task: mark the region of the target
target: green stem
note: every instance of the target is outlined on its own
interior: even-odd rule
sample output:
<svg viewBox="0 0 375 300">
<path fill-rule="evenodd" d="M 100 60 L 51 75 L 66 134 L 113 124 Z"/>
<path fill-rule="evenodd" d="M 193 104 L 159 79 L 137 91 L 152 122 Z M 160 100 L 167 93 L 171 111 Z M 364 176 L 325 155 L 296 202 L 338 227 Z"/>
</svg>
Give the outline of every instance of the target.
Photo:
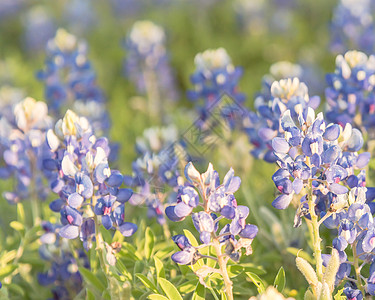
<svg viewBox="0 0 375 300">
<path fill-rule="evenodd" d="M 357 285 L 358 289 L 362 292 L 363 296 L 365 297 L 366 294 L 364 288 L 362 284 L 362 281 L 360 273 L 360 269 L 357 255 L 356 250 L 356 242 L 353 246 L 352 244 L 353 257 L 354 267 L 357 281 Z"/>
<path fill-rule="evenodd" d="M 98 218 L 95 214 L 94 220 L 95 222 L 95 231 L 96 245 L 96 249 L 99 253 L 99 258 L 100 266 L 104 273 L 107 279 L 108 287 L 110 283 L 108 279 L 108 274 L 109 270 L 108 266 L 105 262 L 105 253 L 104 246 L 103 248 L 104 242 L 102 236 L 99 230 L 99 225 Z"/>
<path fill-rule="evenodd" d="M 309 212 L 311 217 L 312 233 L 312 239 L 314 255 L 316 262 L 316 271 L 319 281 L 322 281 L 323 275 L 323 262 L 321 252 L 321 240 L 319 232 L 319 227 L 320 225 L 318 221 L 318 217 L 315 212 L 315 203 L 313 198 L 312 181 L 313 180 L 309 179 L 308 184 L 308 200 Z"/>
<path fill-rule="evenodd" d="M 39 200 L 36 187 L 37 184 L 35 179 L 36 179 L 37 174 L 36 158 L 33 152 L 31 151 L 30 150 L 30 155 L 31 159 L 30 160 L 31 164 L 31 168 L 32 174 L 30 186 L 31 188 L 31 207 L 33 219 L 33 225 L 36 226 L 40 224 L 41 222 Z"/>
<path fill-rule="evenodd" d="M 221 250 L 221 246 L 217 237 L 213 238 L 213 246 L 215 250 L 217 258 L 218 258 L 218 263 L 220 268 L 220 272 L 223 278 L 225 287 L 225 292 L 227 296 L 228 300 L 233 300 L 233 284 L 229 277 L 227 270 L 227 261 L 226 257 L 222 254 Z"/>
<path fill-rule="evenodd" d="M 145 85 L 147 94 L 149 111 L 150 116 L 157 119 L 159 121 L 161 121 L 163 116 L 163 106 L 161 102 L 161 98 L 157 81 L 156 73 L 146 67 L 143 73 L 144 73 Z"/>
</svg>

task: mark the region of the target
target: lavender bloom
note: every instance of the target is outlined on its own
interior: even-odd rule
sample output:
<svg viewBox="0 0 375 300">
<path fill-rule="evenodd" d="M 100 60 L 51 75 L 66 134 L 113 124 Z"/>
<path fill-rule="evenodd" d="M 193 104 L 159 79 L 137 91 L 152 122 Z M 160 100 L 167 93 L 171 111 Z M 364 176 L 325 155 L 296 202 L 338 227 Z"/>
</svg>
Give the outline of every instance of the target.
<svg viewBox="0 0 375 300">
<path fill-rule="evenodd" d="M 91 243 L 97 230 L 96 225 L 97 220 L 101 220 L 102 225 L 107 229 L 117 229 L 125 236 L 131 236 L 137 229 L 137 225 L 124 221 L 124 203 L 128 201 L 132 195 L 132 190 L 121 188 L 123 177 L 119 171 L 110 169 L 108 162 L 108 157 L 110 153 L 110 149 L 107 138 L 96 138 L 86 118 L 77 116 L 74 112 L 68 110 L 64 117 L 57 122 L 54 130 L 49 130 L 47 134 L 47 142 L 51 152 L 43 159 L 43 165 L 51 180 L 51 189 L 60 197 L 51 203 L 50 207 L 53 211 L 60 212 L 62 227 L 59 232 L 60 236 L 69 239 L 74 239 L 79 236 L 86 250 L 91 248 Z"/>
<path fill-rule="evenodd" d="M 375 32 L 374 23 L 372 12 L 374 9 L 374 2 L 371 0 L 340 0 L 334 11 L 331 26 L 331 48 L 333 52 L 338 53 L 346 51 L 350 49 L 357 49 L 368 53 L 372 53 L 374 49 L 374 42 L 375 44 L 374 36 Z"/>
<path fill-rule="evenodd" d="M 44 286 L 53 285 L 52 293 L 56 299 L 69 299 L 73 294 L 76 295 L 81 291 L 83 281 L 78 269 L 78 265 L 82 265 L 86 268 L 90 268 L 88 258 L 82 249 L 77 251 L 80 262 L 78 263 L 72 254 L 69 246 L 67 240 L 61 238 L 58 233 L 62 226 L 56 224 L 52 224 L 48 222 L 43 222 L 42 225 L 44 232 L 40 239 L 41 244 L 39 251 L 40 256 L 46 263 L 47 270 L 38 274 L 38 280 L 39 284 Z"/>
<path fill-rule="evenodd" d="M 136 21 L 127 37 L 125 44 L 127 55 L 125 62 L 125 73 L 136 86 L 139 92 L 143 94 L 147 93 L 150 98 L 149 101 L 154 101 L 153 106 L 153 110 L 159 110 L 161 103 L 157 103 L 163 99 L 172 100 L 176 100 L 178 96 L 171 68 L 169 63 L 169 59 L 165 45 L 165 32 L 161 27 L 149 21 Z"/>
<path fill-rule="evenodd" d="M 367 57 L 367 55 L 358 51 L 347 51 L 344 56 L 338 55 L 336 59 L 336 67 L 335 72 L 326 76 L 328 86 L 325 91 L 327 102 L 327 110 L 326 114 L 329 121 L 344 125 L 350 122 L 354 126 L 369 131 L 374 126 L 375 100 L 373 90 L 375 83 L 375 59 L 373 56 Z"/>
<path fill-rule="evenodd" d="M 295 123 L 289 110 L 284 113 L 281 119 L 281 125 L 284 131 L 284 137 L 275 137 L 271 142 L 280 167 L 273 176 L 273 180 L 277 188 L 281 193 L 273 202 L 274 207 L 280 209 L 287 208 L 295 195 L 305 191 L 308 181 L 312 181 L 316 207 L 318 211 L 325 212 L 341 205 L 340 195 L 346 194 L 349 190 L 358 186 L 363 186 L 361 182 L 361 172 L 358 176 L 354 175 L 354 169 L 360 169 L 367 165 L 369 153 L 363 153 L 359 155 L 356 151 L 360 150 L 363 144 L 363 139 L 359 130 L 353 129 L 349 123 L 343 129 L 340 125 L 334 124 L 326 125 L 321 112 L 316 117 L 312 107 L 298 111 L 298 123 Z M 307 200 L 303 195 L 298 210 L 302 212 Z"/>
<path fill-rule="evenodd" d="M 145 130 L 142 137 L 136 139 L 136 147 L 139 157 L 132 163 L 133 171 L 132 176 L 124 176 L 124 184 L 133 187 L 137 187 L 137 192 L 130 198 L 130 203 L 134 205 L 139 205 L 144 203 L 149 207 L 148 217 L 156 217 L 160 225 L 165 223 L 164 213 L 165 207 L 165 202 L 176 194 L 180 174 L 179 169 L 186 159 L 186 153 L 182 144 L 178 143 L 178 133 L 175 127 L 171 126 L 170 127 L 154 128 L 150 128 Z"/>
<path fill-rule="evenodd" d="M 193 223 L 200 235 L 200 239 L 204 246 L 212 245 L 216 241 L 222 245 L 226 245 L 225 255 L 229 257 L 234 261 L 238 261 L 241 254 L 241 249 L 245 247 L 247 256 L 252 252 L 251 247 L 251 243 L 257 234 L 258 228 L 254 225 L 246 224 L 246 219 L 249 213 L 249 209 L 245 206 L 238 205 L 233 193 L 238 190 L 241 182 L 239 177 L 234 176 L 234 171 L 230 168 L 221 185 L 218 174 L 210 163 L 206 172 L 201 174 L 197 171 L 190 161 L 185 168 L 185 177 L 192 186 L 184 186 L 180 187 L 179 196 L 177 204 L 166 208 L 166 214 L 171 221 L 180 221 L 186 218 L 188 215 L 192 215 Z M 176 262 L 182 264 L 193 264 L 200 258 L 199 247 L 193 247 L 185 236 L 177 235 L 173 239 L 182 251 L 174 254 L 171 258 Z M 217 235 L 220 219 L 225 219 L 229 221 L 220 231 L 221 232 Z M 201 205 L 205 210 L 193 213 L 194 209 Z M 198 190 L 200 195 L 204 195 L 203 203 L 199 201 L 199 196 L 196 190 Z"/>
<path fill-rule="evenodd" d="M 270 84 L 269 79 L 265 78 L 263 82 L 264 86 L 263 92 L 258 95 L 255 101 L 255 107 L 257 112 L 250 111 L 248 115 L 244 120 L 244 129 L 248 136 L 250 141 L 255 147 L 251 152 L 256 158 L 261 158 L 268 162 L 275 162 L 277 159 L 273 152 L 273 143 L 281 143 L 280 146 L 284 145 L 288 149 L 288 145 L 282 137 L 284 130 L 280 121 L 283 114 L 288 110 L 292 117 L 296 117 L 299 110 L 310 107 L 315 108 L 319 105 L 320 99 L 317 95 L 310 98 L 308 94 L 308 88 L 304 83 L 300 82 L 298 78 L 279 80 Z"/>
<path fill-rule="evenodd" d="M 96 84 L 96 76 L 87 57 L 87 46 L 83 41 L 78 41 L 75 36 L 70 34 L 62 29 L 56 31 L 56 36 L 47 43 L 47 56 L 45 69 L 38 73 L 38 79 L 44 81 L 46 86 L 45 91 L 45 96 L 51 109 L 57 117 L 61 117 L 67 106 L 71 107 L 80 114 L 88 118 L 95 133 L 99 136 L 106 133 L 110 126 L 109 117 L 105 107 L 105 98 L 103 92 Z"/>
<path fill-rule="evenodd" d="M 280 169 L 275 172 L 272 178 L 277 188 L 281 194 L 271 203 L 275 208 L 284 209 L 298 196 L 297 210 L 294 225 L 298 227 L 301 223 L 301 217 L 312 218 L 310 204 L 313 207 L 315 214 L 321 217 L 321 221 L 328 228 L 338 230 L 338 235 L 333 241 L 333 247 L 338 251 L 339 259 L 341 264 L 336 275 L 335 285 L 341 284 L 351 273 L 351 269 L 346 252 L 347 248 L 354 248 L 355 260 L 361 259 L 365 262 L 370 262 L 374 259 L 372 252 L 375 247 L 375 236 L 372 205 L 374 198 L 373 188 L 366 188 L 365 171 L 356 172 L 368 164 L 371 155 L 365 152 L 358 154 L 363 145 L 362 133 L 348 123 L 343 127 L 337 124 L 326 124 L 322 112 L 316 116 L 312 108 L 309 107 L 305 109 L 296 110 L 297 115 L 293 117 L 288 109 L 281 118 L 281 125 L 284 132 L 284 137 L 274 137 L 272 144 Z M 374 296 L 375 290 L 372 290 L 372 272 L 370 271 L 365 288 L 366 292 Z M 323 262 L 326 266 L 331 256 L 322 254 Z M 355 298 L 355 290 L 347 289 L 345 293 Z M 362 278 L 356 279 L 361 281 L 362 287 Z"/>
<path fill-rule="evenodd" d="M 52 120 L 48 115 L 48 110 L 45 103 L 31 98 L 25 98 L 10 109 L 5 106 L 3 111 L 4 115 L 0 116 L 0 149 L 3 159 L 3 163 L 0 169 L 0 176 L 4 179 L 13 176 L 16 181 L 16 187 L 14 191 L 8 191 L 3 193 L 4 198 L 11 204 L 17 203 L 23 200 L 38 197 L 45 200 L 47 193 L 46 188 L 42 182 L 43 175 L 41 162 L 38 158 L 42 153 L 46 151 L 45 145 L 46 131 L 52 126 Z M 9 115 L 10 111 L 13 114 Z"/>
<path fill-rule="evenodd" d="M 245 95 L 238 92 L 238 84 L 239 80 L 242 75 L 242 69 L 239 67 L 234 67 L 226 50 L 222 48 L 212 49 L 197 54 L 194 60 L 196 66 L 196 70 L 190 79 L 195 88 L 187 93 L 190 100 L 195 102 L 195 107 L 199 117 L 199 121 L 196 125 L 203 129 L 209 127 L 214 109 L 219 108 L 219 118 L 223 118 L 232 129 L 236 126 L 239 118 L 241 118 L 242 110 L 242 105 L 245 100 Z M 225 95 L 230 97 L 232 103 L 226 103 L 221 98 Z"/>
</svg>

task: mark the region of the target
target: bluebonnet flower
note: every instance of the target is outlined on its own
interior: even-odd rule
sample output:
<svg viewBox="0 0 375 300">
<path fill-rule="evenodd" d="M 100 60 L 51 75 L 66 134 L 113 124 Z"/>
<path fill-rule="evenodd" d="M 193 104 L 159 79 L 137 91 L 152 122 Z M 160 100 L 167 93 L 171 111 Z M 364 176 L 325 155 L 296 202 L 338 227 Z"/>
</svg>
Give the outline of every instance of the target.
<svg viewBox="0 0 375 300">
<path fill-rule="evenodd" d="M 25 4 L 25 1 L 23 0 L 5 0 L 0 2 L 0 21 L 5 20 L 11 17 L 19 12 Z"/>
<path fill-rule="evenodd" d="M 150 128 L 145 130 L 142 137 L 136 139 L 136 150 L 139 156 L 132 164 L 133 173 L 132 176 L 124 176 L 124 184 L 133 187 L 137 187 L 137 192 L 130 198 L 130 203 L 134 205 L 146 204 L 148 208 L 148 217 L 156 217 L 159 224 L 165 224 L 164 211 L 164 206 L 168 199 L 172 198 L 176 195 L 181 166 L 185 163 L 186 157 L 186 153 L 182 144 L 178 142 L 178 134 L 177 129 L 173 126 L 167 127 L 158 127 Z"/>
<path fill-rule="evenodd" d="M 63 226 L 59 231 L 60 236 L 70 239 L 80 238 L 86 250 L 91 248 L 91 243 L 97 230 L 97 222 L 99 218 L 106 229 L 117 229 L 125 236 L 131 236 L 137 229 L 137 225 L 124 221 L 125 209 L 124 205 L 132 195 L 132 190 L 121 187 L 123 180 L 122 174 L 116 170 L 111 170 L 108 164 L 108 157 L 110 153 L 110 147 L 106 138 L 96 138 L 86 118 L 80 117 L 73 112 L 68 110 L 63 118 L 56 123 L 55 130 L 49 130 L 47 134 L 47 143 L 51 150 L 49 156 L 45 156 L 43 163 L 46 173 L 49 173 L 51 189 L 60 196 L 49 205 L 52 210 L 60 213 L 61 222 Z"/>
<path fill-rule="evenodd" d="M 68 244 L 67 240 L 60 237 L 58 233 L 62 226 L 57 224 L 52 224 L 49 222 L 43 222 L 42 225 L 44 232 L 40 239 L 41 245 L 39 249 L 40 256 L 45 262 L 48 270 L 38 274 L 38 281 L 40 285 L 45 286 L 53 285 L 52 292 L 54 297 L 51 299 L 70 299 L 79 293 L 83 287 L 83 281 L 78 269 L 79 265 L 81 267 L 90 268 L 88 258 L 83 250 L 77 250 L 76 257 L 78 257 L 79 261 L 75 259 Z"/>
<path fill-rule="evenodd" d="M 234 8 L 239 24 L 243 30 L 252 35 L 257 36 L 265 34 L 273 34 L 271 33 L 284 34 L 291 33 L 291 29 L 293 18 L 293 11 L 295 10 L 296 2 L 295 0 L 277 0 L 273 1 L 263 0 L 255 0 L 251 1 L 241 0 L 236 0 L 234 3 Z"/>
<path fill-rule="evenodd" d="M 237 20 L 240 26 L 244 31 L 248 32 L 253 35 L 259 35 L 267 33 L 269 29 L 269 25 L 267 21 L 267 8 L 266 1 L 262 0 L 247 1 L 245 0 L 236 0 L 233 4 L 236 15 Z"/>
<path fill-rule="evenodd" d="M 327 101 L 327 110 L 326 115 L 328 120 L 343 125 L 349 123 L 358 128 L 369 130 L 374 127 L 375 99 L 373 91 L 375 83 L 375 57 L 366 55 L 362 52 L 356 51 L 347 51 L 344 56 L 338 55 L 336 59 L 336 67 L 335 72 L 327 75 L 326 78 L 328 85 L 325 92 Z"/>
<path fill-rule="evenodd" d="M 94 4 L 93 6 L 93 1 L 87 0 L 71 0 L 66 2 L 63 14 L 67 25 L 71 31 L 76 34 L 81 35 L 91 29 L 94 29 L 98 18 L 96 14 Z"/>
<path fill-rule="evenodd" d="M 43 50 L 45 45 L 48 40 L 52 38 L 56 30 L 54 23 L 48 11 L 44 7 L 40 6 L 35 6 L 30 9 L 24 19 L 25 32 L 24 33 L 24 38 L 26 49 L 31 52 Z"/>
<path fill-rule="evenodd" d="M 374 2 L 371 0 L 340 0 L 333 13 L 331 28 L 331 50 L 336 53 L 341 53 L 351 49 L 356 49 L 368 53 L 372 53 L 374 50 L 375 41 L 374 36 L 375 32 L 373 15 L 372 13 L 374 9 Z"/>
<path fill-rule="evenodd" d="M 144 20 L 135 22 L 125 41 L 125 48 L 127 52 L 125 63 L 125 73 L 136 86 L 139 92 L 143 94 L 147 93 L 150 101 L 155 101 L 151 103 L 153 111 L 158 111 L 162 103 L 159 101 L 172 100 L 176 100 L 178 96 L 171 68 L 169 63 L 169 59 L 165 45 L 165 33 L 163 28 L 150 21 Z"/>
<path fill-rule="evenodd" d="M 344 128 L 336 124 L 329 124 L 327 127 L 322 112 L 316 116 L 312 107 L 298 111 L 298 122 L 295 123 L 289 110 L 284 113 L 281 119 L 281 126 L 284 132 L 284 137 L 275 137 L 271 142 L 280 167 L 275 173 L 272 178 L 277 188 L 281 193 L 273 202 L 274 208 L 283 209 L 289 206 L 295 194 L 306 193 L 305 189 L 309 181 L 312 181 L 314 201 L 316 205 L 316 209 L 321 212 L 326 212 L 338 203 L 338 196 L 347 193 L 350 189 L 362 184 L 360 180 L 363 173 L 356 176 L 353 170 L 364 168 L 369 161 L 369 153 L 356 153 L 362 148 L 363 140 L 361 132 L 347 124 Z M 307 199 L 304 195 L 298 208 L 302 211 L 306 204 Z"/>
<path fill-rule="evenodd" d="M 292 201 L 296 200 L 297 210 L 295 220 L 295 227 L 300 225 L 302 216 L 312 220 L 313 213 L 315 220 L 320 216 L 320 223 L 331 229 L 338 229 L 338 235 L 333 241 L 333 248 L 337 250 L 340 265 L 336 274 L 336 286 L 346 280 L 351 274 L 351 263 L 345 249 L 352 248 L 355 260 L 361 259 L 365 262 L 372 262 L 372 251 L 375 246 L 375 232 L 373 228 L 373 212 L 374 188 L 366 188 L 365 170 L 361 170 L 369 163 L 370 154 L 366 152 L 358 154 L 364 144 L 361 132 L 347 123 L 345 127 L 337 124 L 326 124 L 322 112 L 316 116 L 312 108 L 308 107 L 307 109 L 297 109 L 298 115 L 293 117 L 288 109 L 281 118 L 281 125 L 284 132 L 284 137 L 276 137 L 271 141 L 280 169 L 275 172 L 272 178 L 280 193 L 272 203 L 275 208 L 286 209 Z M 375 291 L 372 291 L 372 273 L 371 271 L 364 285 L 362 277 L 356 279 L 357 285 L 373 295 Z M 323 264 L 327 266 L 331 256 L 322 254 Z M 355 295 L 355 290 L 346 289 L 348 295 Z"/>
<path fill-rule="evenodd" d="M 4 198 L 10 203 L 17 203 L 25 199 L 36 198 L 45 199 L 47 195 L 47 189 L 43 184 L 43 177 L 42 166 L 39 158 L 46 149 L 45 144 L 46 132 L 52 125 L 52 120 L 48 115 L 48 110 L 45 103 L 28 97 L 12 106 L 8 107 L 4 106 L 2 111 L 5 115 L 0 115 L 0 149 L 3 159 L 3 163 L 0 169 L 0 176 L 4 179 L 13 176 L 16 182 L 14 191 L 7 191 L 3 193 Z"/>
<path fill-rule="evenodd" d="M 241 254 L 241 249 L 245 247 L 247 255 L 251 254 L 251 243 L 258 231 L 257 225 L 246 224 L 246 219 L 249 214 L 249 209 L 245 206 L 238 205 L 236 200 L 233 194 L 238 190 L 241 182 L 240 178 L 235 176 L 233 169 L 229 170 L 221 184 L 218 173 L 214 170 L 212 164 L 209 164 L 207 171 L 201 175 L 197 170 L 190 161 L 185 168 L 185 176 L 191 186 L 181 186 L 178 199 L 176 205 L 166 207 L 166 213 L 169 219 L 173 221 L 180 221 L 191 215 L 195 227 L 200 235 L 200 240 L 203 244 L 198 247 L 193 247 L 184 235 L 178 235 L 172 238 L 182 251 L 175 253 L 171 258 L 176 262 L 180 264 L 194 264 L 201 256 L 199 249 L 204 246 L 212 245 L 217 242 L 221 245 L 225 245 L 225 256 L 237 262 Z M 224 218 L 230 222 L 223 226 L 218 235 L 219 225 L 219 221 Z M 203 207 L 204 211 L 193 212 L 198 206 Z M 199 199 L 197 189 L 203 197 L 203 203 Z"/>
<path fill-rule="evenodd" d="M 38 73 L 38 78 L 45 82 L 45 96 L 48 102 L 50 108 L 56 117 L 61 117 L 65 111 L 67 107 L 71 107 L 80 114 L 86 117 L 89 121 L 95 133 L 100 136 L 106 133 L 110 125 L 108 112 L 105 107 L 105 98 L 103 92 L 96 83 L 96 74 L 92 68 L 87 56 L 87 46 L 83 41 L 78 41 L 75 36 L 70 34 L 62 29 L 58 29 L 54 38 L 48 41 L 46 50 L 47 54 L 45 69 Z"/>
<path fill-rule="evenodd" d="M 210 127 L 211 120 L 216 110 L 219 115 L 218 118 L 223 118 L 227 124 L 232 129 L 237 125 L 238 119 L 243 115 L 243 107 L 242 105 L 245 100 L 245 94 L 238 92 L 238 84 L 242 74 L 242 69 L 239 67 L 234 67 L 228 54 L 224 48 L 210 49 L 196 55 L 194 60 L 196 68 L 195 72 L 191 76 L 190 80 L 194 86 L 194 90 L 189 90 L 188 95 L 189 99 L 195 102 L 195 106 L 199 116 L 199 121 L 195 124 L 200 128 L 205 129 Z M 226 101 L 222 96 L 228 96 L 230 101 Z"/>
<path fill-rule="evenodd" d="M 297 116 L 298 110 L 310 107 L 315 108 L 319 105 L 321 99 L 317 96 L 309 97 L 307 86 L 297 78 L 283 79 L 279 81 L 275 81 L 271 84 L 266 78 L 263 82 L 264 86 L 263 91 L 255 98 L 255 106 L 256 112 L 250 111 L 244 121 L 244 129 L 248 136 L 250 141 L 255 147 L 251 152 L 256 158 L 261 158 L 268 162 L 275 162 L 277 158 L 273 153 L 272 142 L 275 137 L 275 142 L 280 141 L 282 135 L 284 131 L 280 122 L 281 117 L 288 109 L 292 117 Z"/>
</svg>

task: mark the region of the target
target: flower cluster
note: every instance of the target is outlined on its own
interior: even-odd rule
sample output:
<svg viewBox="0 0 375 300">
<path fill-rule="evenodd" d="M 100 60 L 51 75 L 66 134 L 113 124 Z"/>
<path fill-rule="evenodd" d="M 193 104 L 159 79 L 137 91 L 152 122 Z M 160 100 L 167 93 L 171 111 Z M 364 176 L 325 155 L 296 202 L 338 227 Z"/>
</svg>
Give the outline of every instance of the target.
<svg viewBox="0 0 375 300">
<path fill-rule="evenodd" d="M 375 96 L 373 91 L 375 83 L 375 56 L 368 57 L 363 52 L 355 51 L 347 51 L 344 56 L 338 55 L 336 59 L 336 67 L 335 72 L 327 75 L 326 77 L 328 85 L 325 92 L 327 101 L 327 109 L 326 116 L 329 121 L 343 125 L 350 123 L 359 128 L 368 130 L 375 126 L 375 120 L 374 116 L 375 110 Z"/>
<path fill-rule="evenodd" d="M 257 158 L 263 159 L 268 162 L 274 162 L 278 159 L 274 154 L 272 147 L 272 140 L 276 137 L 281 137 L 284 131 L 280 123 L 281 116 L 288 110 L 293 118 L 298 114 L 297 110 L 304 109 L 308 107 L 316 108 L 320 102 L 320 98 L 317 96 L 309 97 L 307 86 L 297 78 L 283 79 L 279 81 L 275 81 L 270 85 L 268 81 L 264 79 L 264 87 L 262 93 L 258 94 L 255 100 L 255 106 L 256 112 L 250 111 L 244 121 L 244 129 L 248 136 L 250 141 L 254 145 L 254 149 L 250 153 Z"/>
<path fill-rule="evenodd" d="M 157 93 L 161 95 L 152 95 L 161 99 L 174 100 L 178 98 L 177 92 L 165 45 L 165 33 L 163 28 L 149 21 L 137 21 L 134 24 L 125 42 L 125 47 L 127 51 L 127 55 L 125 63 L 125 72 L 137 87 L 140 93 Z"/>
<path fill-rule="evenodd" d="M 100 136 L 108 130 L 110 125 L 109 117 L 105 107 L 105 99 L 102 90 L 96 85 L 96 75 L 92 68 L 87 56 L 87 46 L 83 41 L 78 41 L 75 36 L 70 34 L 62 29 L 58 29 L 54 38 L 48 41 L 46 50 L 47 54 L 45 69 L 38 73 L 38 78 L 45 82 L 45 96 L 51 109 L 57 117 L 61 117 L 66 109 L 66 107 L 71 107 L 80 114 L 88 118 L 95 133 Z"/>
<path fill-rule="evenodd" d="M 42 182 L 43 175 L 41 161 L 37 158 L 46 150 L 45 143 L 46 132 L 52 126 L 52 120 L 48 115 L 48 110 L 45 103 L 31 98 L 26 98 L 12 106 L 4 107 L 0 119 L 0 149 L 3 159 L 4 164 L 0 169 L 0 177 L 3 179 L 13 176 L 17 182 L 14 191 L 10 192 L 4 192 L 3 195 L 8 202 L 13 204 L 25 199 L 35 198 L 45 199 L 47 194 L 46 190 Z"/>
<path fill-rule="evenodd" d="M 218 173 L 213 168 L 212 164 L 209 164 L 207 171 L 201 175 L 190 161 L 185 168 L 185 175 L 190 185 L 181 186 L 178 197 L 177 204 L 166 208 L 166 215 L 173 221 L 180 221 L 191 215 L 195 227 L 200 235 L 200 240 L 204 246 L 214 245 L 225 245 L 225 256 L 227 260 L 231 259 L 238 262 L 240 257 L 242 248 L 246 248 L 246 255 L 252 254 L 251 244 L 258 231 L 257 225 L 246 224 L 246 219 L 249 214 L 249 208 L 238 204 L 233 194 L 239 189 L 241 182 L 240 178 L 235 176 L 233 169 L 229 170 L 221 185 Z M 183 235 L 178 235 L 173 237 L 174 242 L 182 250 L 172 255 L 172 260 L 180 264 L 193 264 L 202 257 L 199 251 L 200 247 L 193 247 L 187 238 Z M 224 219 L 231 221 L 221 228 L 218 234 L 219 226 L 219 220 Z M 201 206 L 203 210 L 192 212 Z M 202 197 L 203 202 L 200 201 L 199 193 Z M 221 252 L 216 254 L 220 256 Z M 235 237 L 239 237 L 238 241 Z"/>
<path fill-rule="evenodd" d="M 53 285 L 52 293 L 54 297 L 53 299 L 71 299 L 72 295 L 75 295 L 79 293 L 83 287 L 82 283 L 82 278 L 78 270 L 79 265 L 89 269 L 89 263 L 88 258 L 82 249 L 77 251 L 77 255 L 79 262 L 73 256 L 67 241 L 59 236 L 58 232 L 62 225 L 52 224 L 49 222 L 43 222 L 42 225 L 44 232 L 40 239 L 41 245 L 39 249 L 40 257 L 47 262 L 48 270 L 38 274 L 38 283 L 44 286 L 49 285 Z"/>
<path fill-rule="evenodd" d="M 138 188 L 138 192 L 133 194 L 130 203 L 134 205 L 144 203 L 149 207 L 148 217 L 156 217 L 160 224 L 165 224 L 164 211 L 164 204 L 169 197 L 173 197 L 178 184 L 178 179 L 180 175 L 179 167 L 186 161 L 186 153 L 182 144 L 178 143 L 178 133 L 176 127 L 170 126 L 168 127 L 160 127 L 150 128 L 145 130 L 142 137 L 137 139 L 136 144 L 136 149 L 139 155 L 132 165 L 133 172 L 132 176 L 124 176 L 124 183 L 129 186 Z"/>
<path fill-rule="evenodd" d="M 350 278 L 357 278 L 347 282 L 344 292 L 349 299 L 362 299 L 353 296 L 364 296 L 362 293 L 363 289 L 370 295 L 375 296 L 375 270 L 374 255 L 373 251 L 375 247 L 374 241 L 375 239 L 375 229 L 374 225 L 373 214 L 370 208 L 366 203 L 366 187 L 361 187 L 356 190 L 352 190 L 349 194 L 344 196 L 340 201 L 343 207 L 337 217 L 338 221 L 336 224 L 338 229 L 338 235 L 333 241 L 333 247 L 339 252 L 340 260 L 340 267 L 336 276 L 335 284 L 339 285 L 342 281 L 346 281 Z M 370 264 L 368 276 L 364 276 L 363 268 L 366 264 Z M 348 253 L 353 253 L 352 263 L 348 257 L 346 250 L 352 250 Z M 352 273 L 351 264 L 357 265 L 356 273 Z M 357 266 L 360 259 L 362 263 L 360 268 Z M 325 261 L 329 258 L 322 256 Z"/>
<path fill-rule="evenodd" d="M 132 190 L 120 187 L 123 181 L 123 176 L 119 171 L 109 169 L 108 158 L 110 151 L 107 138 L 96 138 L 92 131 L 86 118 L 77 116 L 74 112 L 68 110 L 63 118 L 56 123 L 55 130 L 49 130 L 47 134 L 47 143 L 51 150 L 49 157 L 43 158 L 43 165 L 51 180 L 51 190 L 60 196 L 49 205 L 52 210 L 60 213 L 63 226 L 59 231 L 60 236 L 70 239 L 80 237 L 85 249 L 91 248 L 91 243 L 98 229 L 99 218 L 104 227 L 108 230 L 112 228 L 117 229 L 125 236 L 130 236 L 138 229 L 135 224 L 124 221 L 125 205 L 132 195 Z"/>
<path fill-rule="evenodd" d="M 271 204 L 278 209 L 284 209 L 288 207 L 294 196 L 303 193 L 297 212 L 298 217 L 302 216 L 307 214 L 307 202 L 312 200 L 315 205 L 315 211 L 324 213 L 336 209 L 340 204 L 340 195 L 346 194 L 351 189 L 365 185 L 363 170 L 357 177 L 354 170 L 364 168 L 369 162 L 370 154 L 366 152 L 360 154 L 356 153 L 362 148 L 363 140 L 361 132 L 348 124 L 344 128 L 337 124 L 326 124 L 321 112 L 315 117 L 314 109 L 310 108 L 298 110 L 298 122 L 294 121 L 289 110 L 284 113 L 281 119 L 281 125 L 285 136 L 273 138 L 272 144 L 280 169 L 275 172 L 272 178 L 277 188 L 281 194 Z M 312 191 L 307 187 L 311 185 Z"/>
<path fill-rule="evenodd" d="M 238 92 L 238 84 L 242 74 L 242 69 L 239 67 L 234 67 L 226 50 L 222 48 L 212 49 L 197 54 L 194 60 L 196 68 L 190 79 L 195 89 L 188 92 L 188 98 L 196 103 L 196 109 L 199 115 L 198 127 L 205 128 L 213 115 L 215 109 L 219 108 L 219 118 L 223 118 L 231 128 L 235 127 L 238 118 L 243 112 L 242 105 L 245 100 L 245 95 Z M 231 99 L 222 103 L 224 95 L 229 96 Z M 197 100 L 202 99 L 202 104 Z"/>
<path fill-rule="evenodd" d="M 338 53 L 346 51 L 349 49 L 357 49 L 369 53 L 373 53 L 375 42 L 374 36 L 375 32 L 373 15 L 372 13 L 374 9 L 374 2 L 370 0 L 340 0 L 333 13 L 333 17 L 331 27 L 331 48 L 334 52 Z"/>
</svg>

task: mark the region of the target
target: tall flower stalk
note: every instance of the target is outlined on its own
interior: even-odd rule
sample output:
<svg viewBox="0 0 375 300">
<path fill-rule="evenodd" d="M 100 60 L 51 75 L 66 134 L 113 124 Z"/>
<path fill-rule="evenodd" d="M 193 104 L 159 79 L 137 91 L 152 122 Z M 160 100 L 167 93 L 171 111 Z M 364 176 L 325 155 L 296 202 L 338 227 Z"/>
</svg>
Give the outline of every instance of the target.
<svg viewBox="0 0 375 300">
<path fill-rule="evenodd" d="M 214 170 L 212 164 L 209 164 L 207 171 L 201 174 L 197 171 L 191 162 L 185 166 L 185 176 L 189 183 L 180 187 L 179 197 L 176 205 L 167 207 L 166 212 L 167 216 L 173 221 L 181 221 L 191 214 L 193 223 L 199 234 L 202 245 L 194 247 L 185 235 L 177 235 L 172 238 L 176 245 L 182 250 L 172 255 L 172 260 L 183 265 L 194 265 L 199 259 L 206 258 L 211 259 L 217 262 L 218 268 L 210 267 L 205 265 L 195 271 L 201 283 L 206 287 L 205 278 L 212 273 L 217 273 L 221 275 L 228 299 L 233 300 L 233 284 L 230 278 L 227 267 L 230 260 L 238 262 L 242 253 L 241 249 L 246 248 L 246 255 L 250 255 L 252 252 L 251 244 L 258 231 L 257 225 L 246 224 L 246 219 L 249 213 L 249 207 L 238 205 L 233 193 L 237 191 L 241 183 L 240 178 L 235 176 L 233 169 L 228 170 L 221 185 L 218 173 Z M 214 250 L 215 256 L 201 255 L 200 249 L 211 246 Z M 221 220 L 226 223 L 217 234 Z M 193 213 L 194 210 L 198 211 Z"/>
</svg>

